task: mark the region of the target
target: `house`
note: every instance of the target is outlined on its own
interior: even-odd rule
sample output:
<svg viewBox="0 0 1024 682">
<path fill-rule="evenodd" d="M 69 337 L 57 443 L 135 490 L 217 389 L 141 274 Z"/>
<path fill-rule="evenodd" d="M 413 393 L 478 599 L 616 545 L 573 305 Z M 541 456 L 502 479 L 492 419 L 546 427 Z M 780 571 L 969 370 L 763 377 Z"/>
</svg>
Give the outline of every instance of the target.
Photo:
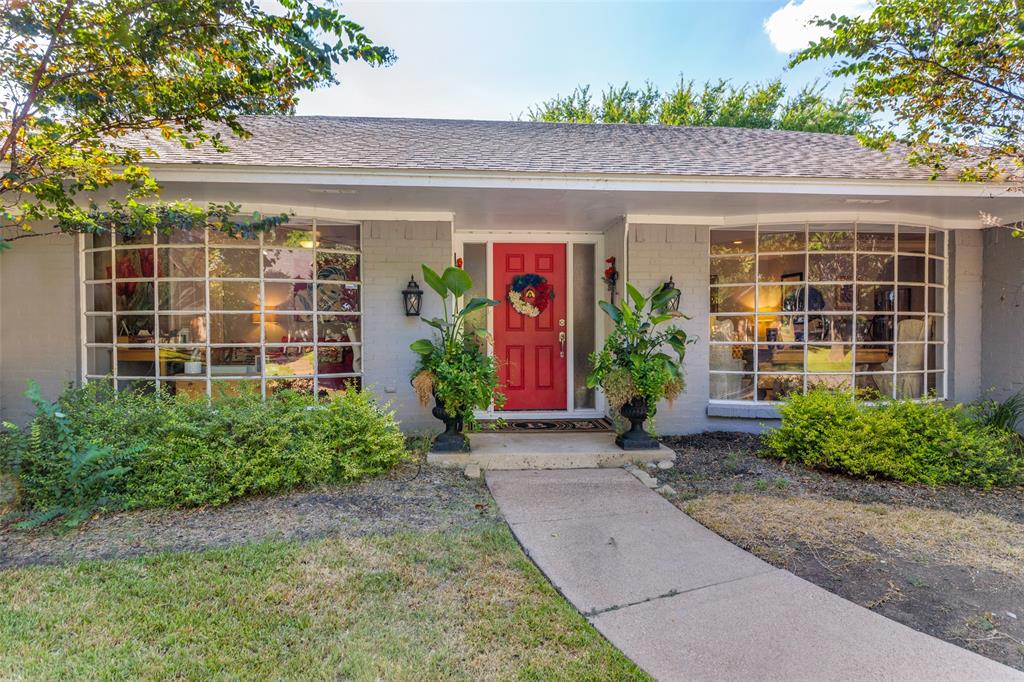
<svg viewBox="0 0 1024 682">
<path fill-rule="evenodd" d="M 776 400 L 811 386 L 872 389 L 886 395 L 968 401 L 987 393 L 1002 397 L 1024 384 L 1024 242 L 983 216 L 1019 220 L 1021 196 L 1004 188 L 939 179 L 842 136 L 768 130 L 510 122 L 311 117 L 252 117 L 244 121 L 253 139 L 233 142 L 227 154 L 151 140 L 161 156 L 151 164 L 167 198 L 237 202 L 246 210 L 293 214 L 287 226 L 253 241 L 187 232 L 126 240 L 56 235 L 22 241 L 0 258 L 0 406 L 4 420 L 25 418 L 25 380 L 36 379 L 51 397 L 67 382 L 112 381 L 121 389 L 161 385 L 174 393 L 214 395 L 248 385 L 270 394 L 287 387 L 329 394 L 355 381 L 391 400 L 409 430 L 437 425 L 415 398 L 408 382 L 415 358 L 408 345 L 431 330 L 405 311 L 402 292 L 413 277 L 422 287 L 421 262 L 439 269 L 458 262 L 473 276 L 478 291 L 507 303 L 475 322 L 492 330 L 508 399 L 504 416 L 583 417 L 606 413 L 601 394 L 586 387 L 587 359 L 608 330 L 595 302 L 622 294 L 625 280 L 647 290 L 671 279 L 680 288 L 686 330 L 697 340 L 685 359 L 688 383 L 684 398 L 658 412 L 658 430 L 664 434 L 714 430 L 755 430 L 775 415 Z M 524 274 L 536 275 L 555 295 L 540 316 L 528 317 L 507 304 L 510 282 Z M 602 277 L 611 258 L 620 276 L 612 291 Z M 432 317 L 438 308 L 428 290 L 422 314 Z"/>
</svg>

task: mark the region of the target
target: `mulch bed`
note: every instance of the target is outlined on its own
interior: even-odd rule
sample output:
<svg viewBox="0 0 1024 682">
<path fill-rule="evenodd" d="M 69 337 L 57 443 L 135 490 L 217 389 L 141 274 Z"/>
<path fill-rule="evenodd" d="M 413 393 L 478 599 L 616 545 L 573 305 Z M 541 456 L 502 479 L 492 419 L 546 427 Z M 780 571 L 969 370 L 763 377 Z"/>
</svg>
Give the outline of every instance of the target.
<svg viewBox="0 0 1024 682">
<path fill-rule="evenodd" d="M 870 528 L 862 528 L 836 538 L 838 545 L 852 547 L 872 558 L 841 562 L 800 540 L 806 533 L 786 532 L 777 537 L 761 537 L 755 542 L 731 539 L 765 559 L 831 591 L 904 624 L 1024 670 L 1024 563 L 1007 549 L 1007 555 L 1019 569 L 1014 576 L 979 565 L 961 565 L 951 562 L 948 552 L 882 544 L 873 539 Z M 745 522 L 730 511 L 744 498 L 767 496 L 781 501 L 805 499 L 852 502 L 881 512 L 910 508 L 951 512 L 968 519 L 981 512 L 1020 526 L 1024 538 L 1024 488 L 1005 488 L 986 491 L 951 486 L 931 487 L 882 481 L 867 481 L 817 471 L 757 456 L 760 446 L 758 437 L 749 434 L 709 433 L 661 440 L 678 453 L 674 468 L 654 473 L 678 492 L 671 499 L 680 508 L 700 509 L 701 499 L 718 500 L 714 511 L 722 527 Z M 715 528 L 716 516 L 703 522 L 729 537 L 726 532 Z M 809 518 L 807 523 L 824 523 Z"/>
<path fill-rule="evenodd" d="M 328 486 L 282 495 L 249 498 L 216 508 L 142 510 L 100 515 L 73 531 L 45 528 L 27 532 L 0 528 L 0 569 L 37 564 L 58 564 L 93 559 L 112 559 L 175 551 L 194 551 L 269 540 L 307 539 L 332 535 L 354 536 L 390 534 L 403 531 L 435 531 L 465 528 L 500 520 L 482 480 L 467 480 L 460 471 L 427 467 L 419 461 L 401 466 L 387 475 L 348 485 Z"/>
</svg>

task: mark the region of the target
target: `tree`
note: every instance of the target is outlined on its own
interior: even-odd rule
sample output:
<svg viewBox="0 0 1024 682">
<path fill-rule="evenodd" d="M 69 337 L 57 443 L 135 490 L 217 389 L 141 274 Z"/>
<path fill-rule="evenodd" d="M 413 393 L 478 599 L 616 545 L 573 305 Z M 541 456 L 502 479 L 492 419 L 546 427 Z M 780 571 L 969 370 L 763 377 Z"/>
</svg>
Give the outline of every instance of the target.
<svg viewBox="0 0 1024 682">
<path fill-rule="evenodd" d="M 674 89 L 663 94 L 648 81 L 642 88 L 631 88 L 628 82 L 619 87 L 611 86 L 603 92 L 599 103 L 594 103 L 589 86 L 579 86 L 567 96 L 557 96 L 530 109 L 527 116 L 532 121 L 586 123 L 621 123 L 785 129 L 850 134 L 860 131 L 868 122 L 868 115 L 854 109 L 845 92 L 834 100 L 825 96 L 824 87 L 814 84 L 805 87 L 795 96 L 786 100 L 786 89 L 778 79 L 762 84 L 746 84 L 735 86 L 724 80 L 709 82 L 698 88 L 693 82 L 681 79 Z"/>
<path fill-rule="evenodd" d="M 154 201 L 160 190 L 144 164 L 153 151 L 139 144 L 139 133 L 153 132 L 190 148 L 204 143 L 226 151 L 228 138 L 249 136 L 238 117 L 243 114 L 293 114 L 300 91 L 338 83 L 333 66 L 355 60 L 383 66 L 395 60 L 391 49 L 376 44 L 328 0 L 278 0 L 278 10 L 268 11 L 252 0 L 0 0 L 0 121 L 4 121 L 0 147 L 0 227 L 15 233 L 0 243 L 30 235 L 38 223 L 51 221 L 59 231 L 96 233 L 111 230 L 124 233 L 211 226 L 231 232 L 261 230 L 288 219 L 284 216 L 237 217 L 238 206 L 222 203 L 200 208 L 188 202 L 161 203 Z M 98 189 L 120 196 L 99 207 L 92 200 Z"/>
<path fill-rule="evenodd" d="M 872 13 L 865 17 L 833 16 L 815 21 L 831 33 L 792 57 L 791 65 L 819 59 L 840 60 L 830 71 L 835 77 L 853 77 L 852 97 L 856 106 L 866 112 L 885 113 L 864 130 L 860 138 L 869 146 L 883 150 L 898 142 L 906 146 L 908 162 L 932 168 L 935 177 L 952 168 L 963 181 L 1009 179 L 1019 183 L 1024 161 L 1024 14 L 1019 0 L 878 0 Z"/>
</svg>

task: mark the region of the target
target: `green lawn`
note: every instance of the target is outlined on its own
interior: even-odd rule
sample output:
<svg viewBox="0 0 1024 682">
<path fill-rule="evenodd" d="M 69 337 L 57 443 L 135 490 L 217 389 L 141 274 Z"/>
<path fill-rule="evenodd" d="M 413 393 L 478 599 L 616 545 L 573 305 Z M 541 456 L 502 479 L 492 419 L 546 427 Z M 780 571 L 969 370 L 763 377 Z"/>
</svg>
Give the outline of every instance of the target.
<svg viewBox="0 0 1024 682">
<path fill-rule="evenodd" d="M 642 673 L 603 639 L 569 604 L 563 601 L 522 553 L 505 527 L 487 527 L 482 530 L 383 537 L 330 539 L 307 543 L 268 543 L 194 554 L 169 554 L 151 558 L 20 569 L 0 573 L 0 678 L 7 679 L 438 679 L 645 679 Z"/>
</svg>

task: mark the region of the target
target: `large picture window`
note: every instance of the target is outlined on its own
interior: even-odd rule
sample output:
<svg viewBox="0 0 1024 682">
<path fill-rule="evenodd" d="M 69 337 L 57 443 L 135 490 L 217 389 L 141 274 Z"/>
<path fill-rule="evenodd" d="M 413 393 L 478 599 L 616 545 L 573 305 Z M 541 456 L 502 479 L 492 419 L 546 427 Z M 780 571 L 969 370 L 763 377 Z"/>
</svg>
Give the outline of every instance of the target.
<svg viewBox="0 0 1024 682">
<path fill-rule="evenodd" d="M 710 242 L 710 399 L 770 402 L 816 387 L 854 391 L 866 397 L 924 398 L 945 396 L 946 262 L 946 236 L 943 231 L 924 226 L 875 223 L 809 223 L 712 228 Z"/>
<path fill-rule="evenodd" d="M 325 395 L 359 385 L 362 372 L 360 225 L 351 223 L 291 219 L 286 225 L 251 239 L 234 238 L 217 231 L 184 231 L 131 238 L 83 237 L 84 369 L 88 381 L 112 381 L 118 390 L 164 390 L 176 394 L 216 396 L 249 388 L 267 395 L 286 388 Z"/>
</svg>

